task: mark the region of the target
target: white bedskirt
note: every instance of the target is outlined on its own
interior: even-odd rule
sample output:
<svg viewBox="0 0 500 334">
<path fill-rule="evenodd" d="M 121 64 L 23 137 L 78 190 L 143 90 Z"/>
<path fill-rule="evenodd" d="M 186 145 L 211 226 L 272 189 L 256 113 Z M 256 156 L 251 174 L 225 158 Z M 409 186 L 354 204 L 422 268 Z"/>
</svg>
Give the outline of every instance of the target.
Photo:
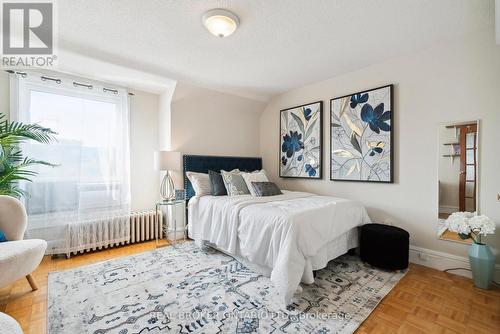
<svg viewBox="0 0 500 334">
<path fill-rule="evenodd" d="M 318 251 L 318 254 L 308 259 L 306 263 L 306 267 L 304 271 L 302 282 L 307 282 L 314 279 L 313 276 L 313 271 L 322 269 L 327 266 L 328 262 L 346 253 L 351 249 L 359 247 L 359 235 L 358 228 L 353 228 L 326 245 Z M 211 247 L 228 255 L 233 257 L 248 268 L 267 277 L 271 277 L 272 268 L 266 266 L 262 266 L 251 262 L 240 254 L 231 254 L 219 248 L 214 244 L 205 241 L 199 246 L 204 247 Z"/>
</svg>

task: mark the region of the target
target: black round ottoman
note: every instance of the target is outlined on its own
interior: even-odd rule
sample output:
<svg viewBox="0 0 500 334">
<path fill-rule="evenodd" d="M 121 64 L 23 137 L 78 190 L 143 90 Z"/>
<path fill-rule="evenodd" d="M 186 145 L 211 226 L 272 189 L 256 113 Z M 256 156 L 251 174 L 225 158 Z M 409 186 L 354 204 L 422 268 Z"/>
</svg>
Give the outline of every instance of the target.
<svg viewBox="0 0 500 334">
<path fill-rule="evenodd" d="M 360 242 L 360 256 L 363 261 L 380 268 L 392 270 L 401 270 L 408 268 L 409 246 L 409 233 L 403 229 L 393 226 L 378 224 L 366 224 L 361 227 Z"/>
</svg>

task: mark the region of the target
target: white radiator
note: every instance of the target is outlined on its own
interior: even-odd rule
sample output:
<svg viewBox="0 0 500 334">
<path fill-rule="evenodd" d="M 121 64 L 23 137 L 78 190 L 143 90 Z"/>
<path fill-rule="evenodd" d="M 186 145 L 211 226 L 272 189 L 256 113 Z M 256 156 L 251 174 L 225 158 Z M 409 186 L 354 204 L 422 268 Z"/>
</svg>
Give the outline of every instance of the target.
<svg viewBox="0 0 500 334">
<path fill-rule="evenodd" d="M 163 222 L 163 216 L 161 212 L 157 215 L 156 210 L 150 210 L 152 211 L 136 212 L 132 213 L 130 217 L 130 239 L 128 243 L 133 243 L 156 239 L 157 234 L 161 238 L 161 234 Z"/>
<path fill-rule="evenodd" d="M 157 214 L 155 210 L 134 212 L 126 216 L 119 216 L 111 218 L 91 220 L 69 225 L 67 231 L 67 247 L 66 256 L 68 257 L 72 254 L 80 253 L 122 245 L 141 242 L 155 239 L 157 235 L 162 239 L 161 232 L 163 229 L 163 217 L 161 213 Z"/>
</svg>

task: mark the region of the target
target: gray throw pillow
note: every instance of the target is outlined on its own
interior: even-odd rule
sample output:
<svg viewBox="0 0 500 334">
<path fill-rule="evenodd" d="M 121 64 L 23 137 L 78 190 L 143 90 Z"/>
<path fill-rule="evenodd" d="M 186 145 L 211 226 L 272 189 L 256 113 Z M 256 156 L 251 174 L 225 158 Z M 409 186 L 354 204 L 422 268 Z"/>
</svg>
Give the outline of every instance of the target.
<svg viewBox="0 0 500 334">
<path fill-rule="evenodd" d="M 226 187 L 225 187 L 222 176 L 221 174 L 211 170 L 209 170 L 208 173 L 210 182 L 211 194 L 211 195 L 216 196 L 220 196 L 227 195 Z"/>
<path fill-rule="evenodd" d="M 252 186 L 254 190 L 255 194 L 255 196 L 259 197 L 270 196 L 281 195 L 282 193 L 278 186 L 275 183 L 271 182 L 252 182 Z"/>
<path fill-rule="evenodd" d="M 221 169 L 221 172 L 226 189 L 229 196 L 233 196 L 240 195 L 250 194 L 250 193 L 244 179 L 243 180 L 242 174 L 243 172 L 238 171 L 234 171 L 228 172 Z"/>
</svg>

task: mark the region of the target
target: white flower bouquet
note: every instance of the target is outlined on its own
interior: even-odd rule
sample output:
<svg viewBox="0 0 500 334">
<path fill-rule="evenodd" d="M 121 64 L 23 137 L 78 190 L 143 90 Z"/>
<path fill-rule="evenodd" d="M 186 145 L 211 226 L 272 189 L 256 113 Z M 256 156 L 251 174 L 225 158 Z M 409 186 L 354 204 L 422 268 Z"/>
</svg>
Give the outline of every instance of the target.
<svg viewBox="0 0 500 334">
<path fill-rule="evenodd" d="M 445 222 L 445 225 L 450 231 L 458 233 L 458 234 L 461 239 L 467 239 L 472 238 L 475 243 L 481 244 L 482 235 L 483 236 L 490 234 L 494 234 L 495 230 L 495 223 L 485 215 L 479 215 L 475 212 L 456 212 L 451 214 Z"/>
</svg>

